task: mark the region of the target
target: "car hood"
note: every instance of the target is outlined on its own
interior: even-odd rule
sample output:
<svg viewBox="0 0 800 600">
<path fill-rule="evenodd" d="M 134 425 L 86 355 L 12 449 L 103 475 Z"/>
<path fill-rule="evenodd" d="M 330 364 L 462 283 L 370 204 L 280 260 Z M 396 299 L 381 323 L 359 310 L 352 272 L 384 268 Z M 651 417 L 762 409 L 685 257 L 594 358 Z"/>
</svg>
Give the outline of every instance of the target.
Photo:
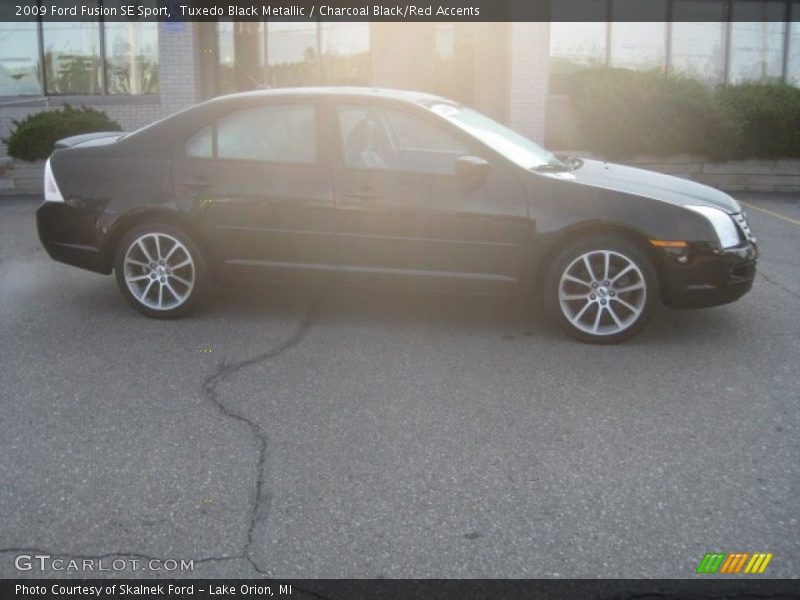
<svg viewBox="0 0 800 600">
<path fill-rule="evenodd" d="M 561 179 L 571 179 L 580 184 L 651 198 L 678 206 L 703 205 L 721 209 L 728 213 L 733 214 L 741 211 L 739 204 L 727 194 L 714 188 L 692 181 L 647 170 L 594 160 L 585 159 L 580 167 L 570 172 L 553 174 Z"/>
</svg>

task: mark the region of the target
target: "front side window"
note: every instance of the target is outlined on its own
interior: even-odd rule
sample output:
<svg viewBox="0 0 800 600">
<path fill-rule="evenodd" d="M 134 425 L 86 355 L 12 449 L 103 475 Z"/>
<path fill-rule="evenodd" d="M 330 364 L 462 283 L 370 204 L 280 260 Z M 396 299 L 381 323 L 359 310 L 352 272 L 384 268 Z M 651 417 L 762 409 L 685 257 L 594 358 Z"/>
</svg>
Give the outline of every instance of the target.
<svg viewBox="0 0 800 600">
<path fill-rule="evenodd" d="M 276 105 L 237 111 L 200 130 L 186 142 L 186 155 L 191 158 L 216 158 L 224 160 L 238 160 L 307 164 L 316 162 L 316 129 L 315 108 L 311 105 Z"/>
<path fill-rule="evenodd" d="M 503 156 L 512 162 L 525 169 L 532 169 L 546 165 L 552 165 L 563 166 L 554 154 L 511 129 L 499 123 L 477 111 L 457 105 L 441 103 L 429 107 L 431 111 L 446 119 L 456 126 Z"/>
<path fill-rule="evenodd" d="M 364 106 L 343 106 L 338 109 L 339 121 L 343 145 L 343 150 L 346 166 L 353 168 L 382 169 L 409 172 L 448 175 L 454 174 L 455 160 L 468 152 L 467 147 L 443 128 L 402 111 Z"/>
</svg>

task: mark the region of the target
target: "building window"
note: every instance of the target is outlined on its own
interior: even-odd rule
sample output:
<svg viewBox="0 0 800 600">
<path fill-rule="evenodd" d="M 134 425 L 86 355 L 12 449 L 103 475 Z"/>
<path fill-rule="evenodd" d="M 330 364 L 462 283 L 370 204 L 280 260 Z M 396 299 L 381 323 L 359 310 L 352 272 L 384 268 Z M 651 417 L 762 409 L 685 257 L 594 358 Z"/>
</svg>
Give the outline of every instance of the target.
<svg viewBox="0 0 800 600">
<path fill-rule="evenodd" d="M 785 30 L 786 24 L 780 21 L 784 16 L 785 2 L 766 2 L 749 0 L 735 2 L 733 6 L 734 16 L 737 20 L 731 23 L 729 82 L 736 83 L 747 81 L 767 82 L 781 79 L 783 72 L 783 55 Z M 759 19 L 751 22 L 741 20 L 748 18 Z"/>
<path fill-rule="evenodd" d="M 258 24 L 257 31 L 232 22 L 217 23 L 218 67 L 218 93 L 226 93 L 260 87 L 287 87 L 321 85 L 367 85 L 370 81 L 370 24 L 361 22 L 338 22 L 330 23 L 273 21 Z"/>
<path fill-rule="evenodd" d="M 638 70 L 663 69 L 665 65 L 665 22 L 613 22 L 610 58 L 611 66 Z"/>
<path fill-rule="evenodd" d="M 216 24 L 217 34 L 217 56 L 218 60 L 217 69 L 217 92 L 221 94 L 231 93 L 237 91 L 236 79 L 235 72 L 234 23 L 229 21 L 221 21 Z"/>
<path fill-rule="evenodd" d="M 792 6 L 792 12 L 791 19 L 789 23 L 789 52 L 787 58 L 787 82 L 800 87 L 800 3 L 794 3 Z"/>
<path fill-rule="evenodd" d="M 550 39 L 552 63 L 555 69 L 562 68 L 567 71 L 570 67 L 597 66 L 605 66 L 606 60 L 607 22 L 552 22 L 551 26 Z"/>
<path fill-rule="evenodd" d="M 158 25 L 154 22 L 143 22 L 130 21 L 126 22 L 104 22 L 105 44 L 105 61 L 107 88 L 108 94 L 153 94 L 158 92 Z M 104 0 L 104 6 L 115 7 L 119 11 L 122 5 L 130 4 L 130 0 Z M 154 4 L 153 0 L 147 4 Z"/>
<path fill-rule="evenodd" d="M 610 26 L 610 64 L 615 67 L 643 70 L 665 67 L 666 49 L 666 24 L 667 0 L 650 0 L 644 3 L 639 0 L 615 0 L 612 4 L 612 17 L 617 15 L 636 18 L 636 22 L 626 21 L 612 22 Z"/>
<path fill-rule="evenodd" d="M 726 24 L 722 22 L 724 7 L 722 0 L 675 0 L 673 4 L 673 15 L 676 20 L 672 25 L 672 32 L 670 66 L 672 70 L 698 79 L 709 85 L 721 84 L 724 80 L 725 34 Z"/>
<path fill-rule="evenodd" d="M 800 86 L 800 27 L 796 24 L 800 15 L 800 0 L 633 0 L 572 0 L 553 4 L 553 19 L 567 19 L 578 10 L 598 20 L 590 23 L 552 22 L 551 27 L 551 93 L 565 92 L 570 73 L 582 68 L 600 66 L 642 70 L 657 68 L 690 76 L 710 85 L 753 81 L 763 83 L 781 81 Z M 786 21 L 786 9 L 791 9 L 791 16 Z"/>
<path fill-rule="evenodd" d="M 266 47 L 266 84 L 271 87 L 304 86 L 318 84 L 321 79 L 318 42 L 318 27 L 316 23 L 300 22 L 268 22 L 266 29 L 267 42 Z"/>
<path fill-rule="evenodd" d="M 370 24 L 361 22 L 343 23 L 320 23 L 320 36 L 323 84 L 331 85 L 363 85 L 370 82 Z"/>
<path fill-rule="evenodd" d="M 0 96 L 40 95 L 42 91 L 40 75 L 40 61 L 38 41 L 38 28 L 37 23 L 21 23 L 1 22 L 0 27 Z"/>
<path fill-rule="evenodd" d="M 435 92 L 443 97 L 453 98 L 456 94 L 457 88 L 455 75 L 456 71 L 455 58 L 455 26 L 451 23 L 439 23 L 434 26 L 434 74 Z"/>
<path fill-rule="evenodd" d="M 100 54 L 100 27 L 98 22 L 45 22 L 42 27 L 43 33 L 45 85 L 45 93 L 55 95 L 75 94 L 88 95 L 102 93 L 102 62 Z"/>
<path fill-rule="evenodd" d="M 157 94 L 159 89 L 158 58 L 158 24 L 154 22 L 140 22 L 135 20 L 116 22 L 109 21 L 57 22 L 44 20 L 40 23 L 0 23 L 0 96 L 41 95 Z M 156 0 L 103 0 L 103 6 L 117 8 L 118 14 L 122 6 L 155 5 Z M 64 4 L 64 0 L 54 0 L 53 5 Z M 39 34 L 41 26 L 41 45 Z"/>
</svg>

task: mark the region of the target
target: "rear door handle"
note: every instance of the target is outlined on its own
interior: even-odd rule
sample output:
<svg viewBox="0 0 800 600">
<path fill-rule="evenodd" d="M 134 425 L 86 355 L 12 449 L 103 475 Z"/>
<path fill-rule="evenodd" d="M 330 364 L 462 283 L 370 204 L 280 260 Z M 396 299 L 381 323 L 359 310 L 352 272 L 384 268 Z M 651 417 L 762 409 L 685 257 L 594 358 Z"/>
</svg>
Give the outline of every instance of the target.
<svg viewBox="0 0 800 600">
<path fill-rule="evenodd" d="M 191 178 L 184 181 L 184 185 L 188 187 L 197 188 L 205 188 L 210 187 L 214 184 L 211 181 L 203 177 L 198 177 L 196 178 Z"/>
</svg>

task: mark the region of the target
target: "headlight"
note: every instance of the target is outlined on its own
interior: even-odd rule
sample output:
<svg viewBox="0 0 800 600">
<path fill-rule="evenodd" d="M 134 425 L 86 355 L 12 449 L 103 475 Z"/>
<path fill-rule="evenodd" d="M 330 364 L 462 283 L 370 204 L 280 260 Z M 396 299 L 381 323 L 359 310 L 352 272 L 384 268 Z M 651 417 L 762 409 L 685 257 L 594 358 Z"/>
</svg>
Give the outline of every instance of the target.
<svg viewBox="0 0 800 600">
<path fill-rule="evenodd" d="M 686 206 L 684 207 L 704 216 L 714 228 L 722 248 L 727 248 L 739 245 L 741 241 L 738 230 L 732 217 L 722 210 L 708 206 Z"/>
</svg>

